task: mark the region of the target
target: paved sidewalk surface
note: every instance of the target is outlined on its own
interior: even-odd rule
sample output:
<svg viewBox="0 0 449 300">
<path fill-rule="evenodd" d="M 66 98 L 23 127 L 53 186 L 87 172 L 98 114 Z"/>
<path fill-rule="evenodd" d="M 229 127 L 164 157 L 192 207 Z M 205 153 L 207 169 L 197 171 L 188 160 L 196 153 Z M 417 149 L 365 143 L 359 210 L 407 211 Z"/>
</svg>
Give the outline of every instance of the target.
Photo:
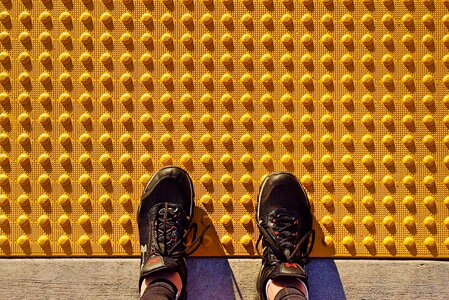
<svg viewBox="0 0 449 300">
<path fill-rule="evenodd" d="M 137 299 L 137 290 L 139 259 L 132 258 L 114 259 L 98 259 L 94 258 L 78 259 L 64 259 L 0 259 L 0 280 L 1 286 L 0 299 Z M 399 260 L 346 260 L 314 259 L 307 268 L 310 275 L 310 299 L 448 299 L 449 293 L 447 278 L 449 271 L 449 261 Z M 189 278 L 188 283 L 189 299 L 257 299 L 255 283 L 260 266 L 260 259 L 191 258 L 188 261 Z"/>
</svg>

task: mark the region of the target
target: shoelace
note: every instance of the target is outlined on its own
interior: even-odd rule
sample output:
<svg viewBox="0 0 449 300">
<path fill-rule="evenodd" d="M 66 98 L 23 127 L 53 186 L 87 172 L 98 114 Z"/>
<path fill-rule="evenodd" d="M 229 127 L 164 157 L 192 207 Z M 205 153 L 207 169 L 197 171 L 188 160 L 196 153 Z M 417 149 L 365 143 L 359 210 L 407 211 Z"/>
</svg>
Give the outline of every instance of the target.
<svg viewBox="0 0 449 300">
<path fill-rule="evenodd" d="M 179 225 L 179 222 L 183 216 L 179 213 L 179 209 L 168 208 L 168 203 L 165 203 L 165 206 L 157 212 L 156 221 L 156 230 L 157 234 L 156 239 L 159 252 L 164 255 L 177 257 L 188 256 L 197 250 L 201 244 L 204 235 L 212 224 L 208 224 L 203 230 L 198 237 L 196 237 L 198 228 L 197 223 L 192 223 L 183 235 L 179 239 L 177 235 L 177 229 Z M 184 241 L 192 231 L 192 241 L 190 245 L 183 250 L 175 253 L 174 252 L 179 245 Z M 160 246 L 161 241 L 165 247 L 163 252 Z"/>
<path fill-rule="evenodd" d="M 302 263 L 307 263 L 310 254 L 313 248 L 315 237 L 315 231 L 312 229 L 309 231 L 298 241 L 298 232 L 292 232 L 298 224 L 298 219 L 285 214 L 276 216 L 272 219 L 273 227 L 273 236 L 258 223 L 260 234 L 256 246 L 256 250 L 263 237 L 278 258 L 282 258 L 288 261 L 298 260 Z M 311 242 L 307 249 L 306 253 L 302 253 L 298 259 L 296 256 L 298 252 L 302 247 L 304 243 L 308 243 L 311 236 Z M 295 249 L 287 256 L 281 249 Z"/>
</svg>

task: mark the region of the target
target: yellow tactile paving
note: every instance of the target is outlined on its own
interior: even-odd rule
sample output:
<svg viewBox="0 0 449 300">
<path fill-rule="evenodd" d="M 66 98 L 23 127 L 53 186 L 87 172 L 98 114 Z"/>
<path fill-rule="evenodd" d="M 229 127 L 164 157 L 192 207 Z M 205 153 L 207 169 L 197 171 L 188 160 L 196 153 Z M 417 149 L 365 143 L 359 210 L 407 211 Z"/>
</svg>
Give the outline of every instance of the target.
<svg viewBox="0 0 449 300">
<path fill-rule="evenodd" d="M 258 185 L 266 174 L 276 170 L 287 170 L 297 175 L 305 186 L 313 203 L 317 239 L 313 256 L 404 257 L 449 257 L 449 93 L 449 1 L 334 0 L 260 0 L 182 0 L 40 0 L 1 0 L 0 11 L 0 166 L 0 256 L 138 255 L 138 237 L 135 217 L 142 188 L 155 170 L 164 165 L 183 165 L 195 180 L 198 224 L 213 222 L 215 228 L 208 233 L 198 255 L 253 255 L 258 233 L 255 226 L 254 211 Z"/>
</svg>

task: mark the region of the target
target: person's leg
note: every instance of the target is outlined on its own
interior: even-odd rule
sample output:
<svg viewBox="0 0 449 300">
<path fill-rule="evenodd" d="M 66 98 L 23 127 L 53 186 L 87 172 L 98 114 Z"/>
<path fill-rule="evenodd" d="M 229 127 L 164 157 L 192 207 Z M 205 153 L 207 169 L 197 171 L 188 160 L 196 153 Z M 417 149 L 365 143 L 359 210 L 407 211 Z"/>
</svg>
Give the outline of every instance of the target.
<svg viewBox="0 0 449 300">
<path fill-rule="evenodd" d="M 308 292 L 307 288 L 305 284 L 302 280 L 298 279 L 282 278 L 267 281 L 266 289 L 267 299 L 274 300 L 300 299 L 305 299 L 304 300 L 308 299 Z"/>
<path fill-rule="evenodd" d="M 141 300 L 175 300 L 178 298 L 177 294 L 177 290 L 173 284 L 169 281 L 157 281 L 149 284 L 141 294 L 140 299 Z"/>
<path fill-rule="evenodd" d="M 260 232 L 259 242 L 262 239 L 263 253 L 263 262 L 256 286 L 262 300 L 277 300 L 308 299 L 307 276 L 304 266 L 308 261 L 309 254 L 312 249 L 315 235 L 312 225 L 312 217 L 309 200 L 306 193 L 296 177 L 288 173 L 274 173 L 267 177 L 260 186 L 258 200 L 256 217 Z"/>
<path fill-rule="evenodd" d="M 162 272 L 155 274 L 149 276 L 144 279 L 140 288 L 140 300 L 148 300 L 152 299 L 161 300 L 173 300 L 177 298 L 178 291 L 182 291 L 183 286 L 181 277 L 178 272 L 166 271 L 168 272 Z"/>
<path fill-rule="evenodd" d="M 194 193 L 193 184 L 187 172 L 177 167 L 164 167 L 153 175 L 143 192 L 137 218 L 139 230 L 141 253 L 141 259 L 139 287 L 141 299 L 171 300 L 185 297 L 187 274 L 185 257 L 195 250 L 201 241 L 201 236 L 193 241 L 191 246 L 185 247 L 186 237 L 192 230 L 196 235 L 196 224 L 191 224 L 194 210 Z"/>
<path fill-rule="evenodd" d="M 161 282 L 166 282 L 171 283 L 173 288 L 176 290 L 175 295 L 176 296 L 177 291 L 181 291 L 183 286 L 182 280 L 180 274 L 177 272 L 168 271 L 166 272 L 162 272 L 155 274 L 149 276 L 144 279 L 140 288 L 141 292 L 141 296 L 143 295 L 146 290 L 149 286 L 154 285 Z"/>
</svg>

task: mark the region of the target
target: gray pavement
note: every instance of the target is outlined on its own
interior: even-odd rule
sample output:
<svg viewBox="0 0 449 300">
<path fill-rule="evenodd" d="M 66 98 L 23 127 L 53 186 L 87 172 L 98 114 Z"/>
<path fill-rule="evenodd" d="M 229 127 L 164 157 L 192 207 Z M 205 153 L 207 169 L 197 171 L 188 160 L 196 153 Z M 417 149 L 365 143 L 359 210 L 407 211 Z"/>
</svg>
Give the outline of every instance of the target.
<svg viewBox="0 0 449 300">
<path fill-rule="evenodd" d="M 132 258 L 102 259 L 93 258 L 79 259 L 62 259 L 0 259 L 0 299 L 137 299 L 137 290 L 139 259 Z M 401 260 L 347 260 L 313 259 L 307 268 L 310 275 L 310 299 L 385 299 L 449 299 L 449 285 L 447 281 L 449 273 L 449 261 Z M 257 299 L 255 283 L 260 266 L 260 259 L 190 258 L 188 262 L 189 277 L 188 282 L 189 299 Z"/>
</svg>

